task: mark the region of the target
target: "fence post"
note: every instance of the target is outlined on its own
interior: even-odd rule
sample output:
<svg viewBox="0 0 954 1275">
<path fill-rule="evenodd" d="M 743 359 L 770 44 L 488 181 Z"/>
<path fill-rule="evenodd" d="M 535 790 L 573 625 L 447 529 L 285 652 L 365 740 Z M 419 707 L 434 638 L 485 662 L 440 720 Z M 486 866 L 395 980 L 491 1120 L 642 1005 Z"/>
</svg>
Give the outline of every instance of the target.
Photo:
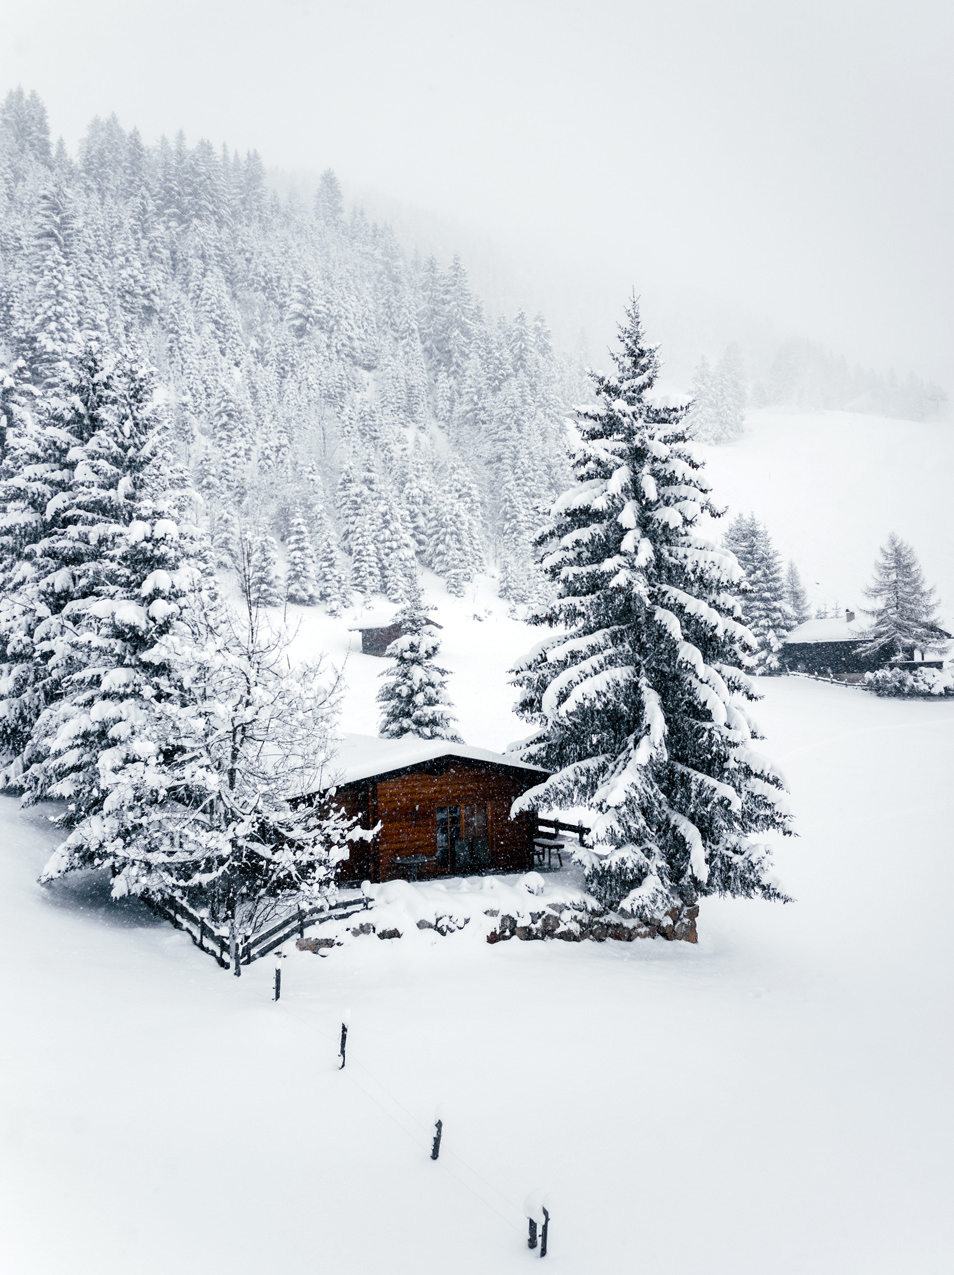
<svg viewBox="0 0 954 1275">
<path fill-rule="evenodd" d="M 527 1243 L 530 1250 L 538 1247 L 538 1220 L 542 1206 L 542 1193 L 537 1190 L 531 1192 L 526 1196 L 524 1204 L 524 1213 L 528 1220 L 529 1230 Z"/>
<path fill-rule="evenodd" d="M 344 1069 L 346 1062 L 346 1049 L 350 1014 L 346 1012 L 342 1019 L 339 1054 L 340 1062 L 339 1070 Z"/>
<path fill-rule="evenodd" d="M 431 1154 L 431 1159 L 436 1161 L 439 1156 L 441 1142 L 443 1122 L 442 1119 L 442 1110 L 439 1106 L 435 1111 L 435 1134 L 434 1132 Z"/>
</svg>

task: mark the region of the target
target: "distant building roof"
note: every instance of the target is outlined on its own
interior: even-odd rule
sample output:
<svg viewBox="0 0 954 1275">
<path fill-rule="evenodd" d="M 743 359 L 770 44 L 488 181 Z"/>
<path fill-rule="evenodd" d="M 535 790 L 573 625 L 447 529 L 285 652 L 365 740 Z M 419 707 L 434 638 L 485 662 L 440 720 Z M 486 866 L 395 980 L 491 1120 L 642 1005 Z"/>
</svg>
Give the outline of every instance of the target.
<svg viewBox="0 0 954 1275">
<path fill-rule="evenodd" d="M 867 626 L 857 618 L 850 621 L 840 618 L 811 619 L 798 626 L 787 635 L 784 640 L 785 644 L 805 644 L 843 642 L 857 643 L 865 639 Z"/>
<path fill-rule="evenodd" d="M 357 631 L 361 632 L 391 628 L 397 623 L 396 615 L 387 615 L 382 612 L 372 612 L 360 617 L 360 622 L 349 626 L 349 631 Z M 425 616 L 425 623 L 438 628 L 443 628 L 440 624 L 429 616 Z"/>
</svg>

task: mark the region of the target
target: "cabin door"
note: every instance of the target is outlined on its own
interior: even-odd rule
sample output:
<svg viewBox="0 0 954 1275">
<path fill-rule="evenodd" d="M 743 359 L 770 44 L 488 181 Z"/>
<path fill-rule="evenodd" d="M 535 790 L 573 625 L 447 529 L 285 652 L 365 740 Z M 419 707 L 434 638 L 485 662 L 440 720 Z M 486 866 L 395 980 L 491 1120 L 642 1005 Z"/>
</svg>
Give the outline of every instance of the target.
<svg viewBox="0 0 954 1275">
<path fill-rule="evenodd" d="M 467 805 L 456 805 L 437 808 L 437 844 L 438 864 L 445 870 L 456 873 L 480 872 L 490 866 L 490 853 L 486 802 Z"/>
</svg>

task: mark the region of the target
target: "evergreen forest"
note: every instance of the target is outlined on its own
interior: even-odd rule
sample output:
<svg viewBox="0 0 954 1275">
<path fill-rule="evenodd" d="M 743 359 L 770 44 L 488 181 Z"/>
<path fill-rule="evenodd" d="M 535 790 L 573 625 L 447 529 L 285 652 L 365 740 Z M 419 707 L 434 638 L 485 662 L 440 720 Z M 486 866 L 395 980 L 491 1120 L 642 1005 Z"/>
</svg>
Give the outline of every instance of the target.
<svg viewBox="0 0 954 1275">
<path fill-rule="evenodd" d="M 516 605 L 538 599 L 543 583 L 530 546 L 542 510 L 569 479 L 563 412 L 583 391 L 582 371 L 555 351 L 543 316 L 492 316 L 474 293 L 463 261 L 410 258 L 389 228 L 346 206 L 335 173 L 326 170 L 310 203 L 271 191 L 262 159 L 176 138 L 150 146 L 114 118 L 93 120 L 75 156 L 51 140 L 45 108 L 35 93 L 10 92 L 0 110 L 0 345 L 5 417 L 33 410 L 72 380 L 87 348 L 129 352 L 155 370 L 156 398 L 175 488 L 186 493 L 216 567 L 235 571 L 260 603 L 323 604 L 333 611 L 378 591 L 401 603 L 421 563 L 435 571 L 458 597 L 481 569 L 497 570 L 502 594 Z"/>
</svg>

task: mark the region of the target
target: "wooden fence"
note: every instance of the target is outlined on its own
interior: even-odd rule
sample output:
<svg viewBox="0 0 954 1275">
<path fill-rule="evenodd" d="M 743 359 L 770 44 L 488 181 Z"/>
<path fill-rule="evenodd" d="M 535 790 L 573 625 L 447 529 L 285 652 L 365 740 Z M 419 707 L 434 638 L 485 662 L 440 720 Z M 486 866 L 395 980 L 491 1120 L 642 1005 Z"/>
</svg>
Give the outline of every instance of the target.
<svg viewBox="0 0 954 1275">
<path fill-rule="evenodd" d="M 808 680 L 813 680 L 825 683 L 852 687 L 864 690 L 863 684 L 865 673 L 831 674 L 812 673 L 796 671 L 786 674 L 786 676 Z"/>
<path fill-rule="evenodd" d="M 371 900 L 364 896 L 346 898 L 329 907 L 317 906 L 307 909 L 298 908 L 270 926 L 246 938 L 237 945 L 235 973 L 241 965 L 248 965 L 272 951 L 294 935 L 303 937 L 306 926 L 332 920 L 344 919 L 370 906 Z M 231 938 L 228 931 L 213 927 L 208 920 L 199 916 L 182 903 L 172 900 L 148 900 L 148 907 L 188 934 L 197 947 L 212 956 L 224 970 L 233 967 Z"/>
<path fill-rule="evenodd" d="M 557 838 L 564 834 L 569 834 L 576 837 L 582 847 L 586 845 L 586 838 L 591 834 L 591 829 L 581 824 L 572 824 L 556 819 L 550 819 L 538 815 L 536 820 L 537 829 L 541 836 Z"/>
</svg>

